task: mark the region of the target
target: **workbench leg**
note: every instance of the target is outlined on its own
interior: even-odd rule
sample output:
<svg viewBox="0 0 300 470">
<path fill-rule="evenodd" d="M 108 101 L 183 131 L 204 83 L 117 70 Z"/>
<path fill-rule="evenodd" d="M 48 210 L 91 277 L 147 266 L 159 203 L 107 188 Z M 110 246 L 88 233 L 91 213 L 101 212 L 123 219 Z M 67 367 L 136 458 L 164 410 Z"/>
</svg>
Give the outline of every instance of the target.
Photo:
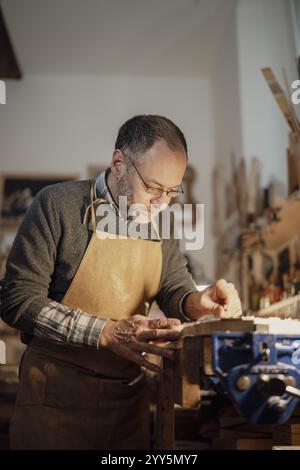
<svg viewBox="0 0 300 470">
<path fill-rule="evenodd" d="M 164 357 L 162 369 L 158 385 L 158 392 L 156 412 L 156 431 L 155 448 L 159 450 L 170 450 L 174 449 L 174 426 L 175 422 L 174 409 L 174 389 L 175 383 L 174 379 L 175 375 L 175 362 L 165 358 Z"/>
</svg>

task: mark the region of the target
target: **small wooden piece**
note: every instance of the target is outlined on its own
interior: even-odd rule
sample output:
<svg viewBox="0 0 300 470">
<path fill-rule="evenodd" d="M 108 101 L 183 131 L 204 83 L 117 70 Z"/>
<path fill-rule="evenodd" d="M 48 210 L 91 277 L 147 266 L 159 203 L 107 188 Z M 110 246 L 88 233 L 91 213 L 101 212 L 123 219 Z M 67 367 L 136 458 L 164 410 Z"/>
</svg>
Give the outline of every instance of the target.
<svg viewBox="0 0 300 470">
<path fill-rule="evenodd" d="M 262 69 L 262 72 L 282 112 L 292 132 L 297 133 L 298 131 L 298 127 L 293 112 L 286 96 L 279 84 L 271 68 L 267 67 Z"/>
</svg>

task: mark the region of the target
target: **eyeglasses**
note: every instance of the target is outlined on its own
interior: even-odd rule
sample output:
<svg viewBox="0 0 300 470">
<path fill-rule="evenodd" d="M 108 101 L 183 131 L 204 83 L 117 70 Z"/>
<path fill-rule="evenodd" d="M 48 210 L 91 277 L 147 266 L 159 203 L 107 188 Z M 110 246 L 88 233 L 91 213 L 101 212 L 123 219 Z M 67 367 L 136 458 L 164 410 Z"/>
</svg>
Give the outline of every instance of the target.
<svg viewBox="0 0 300 470">
<path fill-rule="evenodd" d="M 126 157 L 130 162 L 139 176 L 145 188 L 146 192 L 155 196 L 160 196 L 165 193 L 169 198 L 173 198 L 178 197 L 184 193 L 184 191 L 182 185 L 179 186 L 175 188 L 164 190 L 166 189 L 152 187 L 147 184 L 133 162 L 130 158 L 126 156 Z"/>
</svg>

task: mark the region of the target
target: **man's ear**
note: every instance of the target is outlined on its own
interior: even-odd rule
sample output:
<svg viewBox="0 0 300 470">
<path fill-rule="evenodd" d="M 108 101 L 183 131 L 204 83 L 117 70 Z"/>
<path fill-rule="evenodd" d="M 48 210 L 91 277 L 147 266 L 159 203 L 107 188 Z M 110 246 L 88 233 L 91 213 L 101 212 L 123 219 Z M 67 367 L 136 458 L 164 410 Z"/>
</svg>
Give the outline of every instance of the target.
<svg viewBox="0 0 300 470">
<path fill-rule="evenodd" d="M 117 149 L 115 149 L 113 153 L 111 164 L 111 169 L 112 173 L 117 180 L 119 179 L 126 173 L 127 169 L 126 165 L 125 158 L 121 150 Z"/>
</svg>

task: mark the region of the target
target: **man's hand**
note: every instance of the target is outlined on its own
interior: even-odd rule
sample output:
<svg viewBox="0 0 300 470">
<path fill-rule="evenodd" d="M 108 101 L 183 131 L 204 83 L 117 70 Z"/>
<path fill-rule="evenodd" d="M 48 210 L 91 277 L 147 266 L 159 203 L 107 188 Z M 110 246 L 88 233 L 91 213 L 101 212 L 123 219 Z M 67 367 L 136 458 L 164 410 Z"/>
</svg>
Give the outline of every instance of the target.
<svg viewBox="0 0 300 470">
<path fill-rule="evenodd" d="M 171 328 L 180 325 L 180 321 L 174 318 L 149 319 L 141 315 L 133 315 L 131 318 L 118 321 L 108 320 L 102 331 L 99 341 L 99 348 L 105 347 L 122 357 L 138 364 L 154 372 L 159 372 L 160 368 L 156 365 L 146 360 L 142 353 L 148 353 L 157 355 L 172 359 L 174 354 L 173 350 L 165 349 L 149 342 L 154 340 L 169 341 L 173 341 L 179 339 L 181 332 Z"/>
<path fill-rule="evenodd" d="M 234 284 L 226 282 L 225 280 L 221 279 L 201 292 L 194 292 L 188 295 L 187 296 L 184 301 L 183 308 L 184 313 L 192 320 L 197 320 L 203 316 L 208 315 L 213 315 L 218 318 L 238 317 L 242 315 L 242 307 L 238 292 L 235 288 Z"/>
</svg>

